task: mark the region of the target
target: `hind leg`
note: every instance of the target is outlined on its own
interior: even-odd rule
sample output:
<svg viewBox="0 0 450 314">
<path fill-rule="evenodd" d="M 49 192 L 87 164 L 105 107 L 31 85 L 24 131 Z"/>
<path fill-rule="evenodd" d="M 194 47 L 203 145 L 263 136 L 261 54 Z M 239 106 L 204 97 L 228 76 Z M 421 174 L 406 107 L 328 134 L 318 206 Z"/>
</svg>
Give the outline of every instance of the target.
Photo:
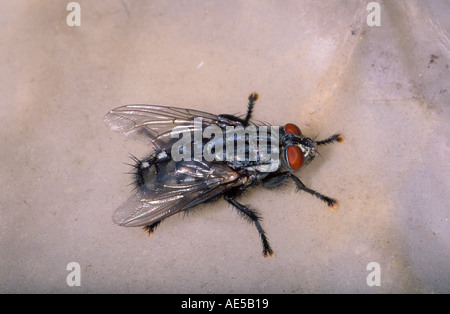
<svg viewBox="0 0 450 314">
<path fill-rule="evenodd" d="M 154 231 L 159 224 L 160 224 L 162 220 L 158 221 L 152 224 L 144 226 L 143 229 L 147 234 L 149 236 L 153 235 Z"/>
<path fill-rule="evenodd" d="M 234 196 L 230 196 L 224 195 L 224 199 L 230 203 L 233 207 L 237 209 L 240 214 L 250 222 L 254 223 L 259 233 L 262 242 L 263 250 L 263 256 L 265 257 L 273 255 L 273 251 L 271 248 L 266 235 L 260 223 L 261 218 L 257 212 L 241 204 L 235 200 Z"/>
</svg>

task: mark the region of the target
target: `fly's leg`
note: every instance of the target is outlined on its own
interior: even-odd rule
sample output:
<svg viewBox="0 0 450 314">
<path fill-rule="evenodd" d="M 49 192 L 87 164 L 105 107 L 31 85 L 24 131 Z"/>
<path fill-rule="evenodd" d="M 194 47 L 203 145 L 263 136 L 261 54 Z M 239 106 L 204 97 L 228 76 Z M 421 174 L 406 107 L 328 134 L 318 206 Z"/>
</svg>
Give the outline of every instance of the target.
<svg viewBox="0 0 450 314">
<path fill-rule="evenodd" d="M 329 144 L 335 142 L 343 142 L 344 140 L 344 139 L 343 135 L 339 134 L 335 134 L 324 140 L 314 142 L 317 144 L 315 145 L 320 145 Z"/>
<path fill-rule="evenodd" d="M 298 177 L 289 173 L 290 175 L 289 177 L 294 181 L 298 190 L 302 190 L 314 196 L 327 203 L 328 206 L 332 209 L 337 209 L 339 205 L 338 201 L 334 199 L 324 195 L 314 190 L 307 187 L 302 183 Z"/>
<path fill-rule="evenodd" d="M 266 177 L 262 180 L 262 183 L 265 188 L 271 189 L 275 189 L 284 185 L 289 177 L 290 173 L 288 172 L 283 172 L 281 173 L 277 173 L 271 174 Z"/>
<path fill-rule="evenodd" d="M 257 93 L 253 92 L 254 93 L 251 93 L 248 99 L 249 101 L 247 113 L 243 123 L 245 127 L 248 126 L 250 120 L 252 115 L 254 105 L 258 98 L 259 97 Z"/>
<path fill-rule="evenodd" d="M 298 190 L 302 190 L 314 196 L 327 203 L 330 208 L 335 209 L 340 205 L 337 200 L 333 199 L 305 186 L 298 177 L 289 172 L 280 172 L 282 173 L 277 173 L 264 178 L 262 182 L 264 187 L 269 188 L 275 188 L 283 184 L 289 178 L 293 180 Z"/>
<path fill-rule="evenodd" d="M 249 102 L 248 105 L 247 113 L 244 119 L 234 115 L 226 114 L 222 114 L 218 116 L 218 125 L 221 126 L 225 127 L 229 121 L 235 121 L 240 123 L 245 127 L 249 125 L 250 120 L 252 116 L 253 110 L 255 103 L 259 97 L 257 93 L 253 92 L 248 98 Z M 226 123 L 224 124 L 222 126 L 222 123 Z"/>
<path fill-rule="evenodd" d="M 235 200 L 234 196 L 230 196 L 224 195 L 224 199 L 229 202 L 232 206 L 236 208 L 240 214 L 250 222 L 254 223 L 260 235 L 263 247 L 263 256 L 265 257 L 274 255 L 271 248 L 266 235 L 260 223 L 261 218 L 259 214 L 254 210 L 250 209 L 247 207 L 241 204 Z"/>
<path fill-rule="evenodd" d="M 144 226 L 143 229 L 148 235 L 149 236 L 153 235 L 154 231 L 159 224 L 160 224 L 162 220 L 158 221 L 152 224 Z"/>
</svg>

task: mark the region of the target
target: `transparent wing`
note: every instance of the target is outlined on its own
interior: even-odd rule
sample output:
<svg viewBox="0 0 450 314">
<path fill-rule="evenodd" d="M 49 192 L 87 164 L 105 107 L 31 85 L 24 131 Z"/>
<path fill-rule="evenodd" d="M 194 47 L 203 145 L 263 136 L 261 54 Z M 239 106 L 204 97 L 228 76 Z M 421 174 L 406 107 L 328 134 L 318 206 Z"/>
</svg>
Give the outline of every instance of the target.
<svg viewBox="0 0 450 314">
<path fill-rule="evenodd" d="M 219 121 L 219 116 L 205 112 L 191 109 L 180 108 L 149 105 L 127 105 L 112 110 L 105 115 L 104 122 L 113 130 L 119 132 L 130 138 L 132 138 L 151 146 L 155 148 L 167 148 L 171 142 L 171 133 L 174 128 L 178 126 L 187 127 L 186 131 L 194 131 L 194 118 L 201 117 L 203 124 L 236 125 L 237 121 Z"/>
<path fill-rule="evenodd" d="M 211 163 L 191 161 L 185 162 L 178 162 L 170 161 L 165 165 L 164 170 L 152 175 L 147 181 L 141 190 L 134 195 L 115 211 L 113 218 L 114 223 L 123 226 L 132 227 L 149 225 L 153 223 L 161 220 L 181 211 L 192 207 L 219 196 L 230 187 L 242 184 L 239 175 L 224 163 Z"/>
</svg>

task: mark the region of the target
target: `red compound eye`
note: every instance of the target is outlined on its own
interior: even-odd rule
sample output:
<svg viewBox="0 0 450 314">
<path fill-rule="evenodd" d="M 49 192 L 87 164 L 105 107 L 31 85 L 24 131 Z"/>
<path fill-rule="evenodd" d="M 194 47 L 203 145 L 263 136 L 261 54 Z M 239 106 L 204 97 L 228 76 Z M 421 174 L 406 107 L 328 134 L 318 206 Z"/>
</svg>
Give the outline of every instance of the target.
<svg viewBox="0 0 450 314">
<path fill-rule="evenodd" d="M 296 124 L 289 123 L 285 125 L 285 131 L 288 133 L 300 136 L 301 135 L 302 135 L 301 131 L 298 126 L 294 125 Z"/>
<path fill-rule="evenodd" d="M 300 169 L 303 165 L 304 160 L 304 156 L 301 150 L 298 146 L 294 145 L 292 145 L 288 147 L 287 152 L 287 160 L 289 164 L 289 165 L 292 169 L 296 170 Z"/>
</svg>

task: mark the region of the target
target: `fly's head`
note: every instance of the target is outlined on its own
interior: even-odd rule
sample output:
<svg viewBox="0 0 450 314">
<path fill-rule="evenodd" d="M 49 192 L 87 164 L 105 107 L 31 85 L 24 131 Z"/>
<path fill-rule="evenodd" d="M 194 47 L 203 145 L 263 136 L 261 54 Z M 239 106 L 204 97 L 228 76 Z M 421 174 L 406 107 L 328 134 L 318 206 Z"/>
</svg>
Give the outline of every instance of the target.
<svg viewBox="0 0 450 314">
<path fill-rule="evenodd" d="M 301 131 L 297 125 L 289 123 L 282 128 L 282 148 L 281 153 L 283 162 L 285 167 L 292 170 L 299 170 L 303 166 L 309 164 L 315 157 L 318 153 L 316 149 L 317 145 L 315 141 L 302 135 Z"/>
</svg>

